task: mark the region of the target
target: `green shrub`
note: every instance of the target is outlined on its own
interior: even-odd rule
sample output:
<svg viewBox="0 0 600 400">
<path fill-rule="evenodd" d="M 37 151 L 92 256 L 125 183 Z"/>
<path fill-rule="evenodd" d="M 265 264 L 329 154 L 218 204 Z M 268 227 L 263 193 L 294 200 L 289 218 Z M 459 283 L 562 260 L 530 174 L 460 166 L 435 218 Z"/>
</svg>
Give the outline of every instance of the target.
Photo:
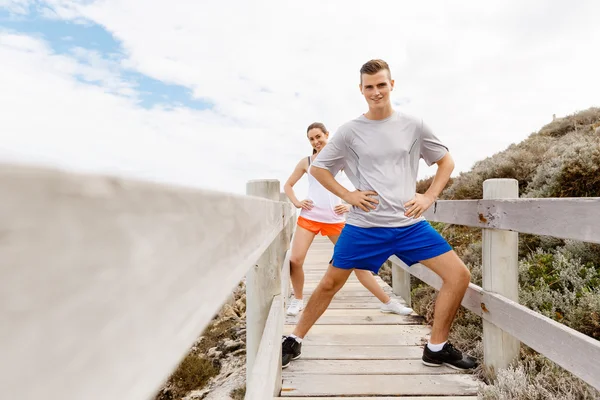
<svg viewBox="0 0 600 400">
<path fill-rule="evenodd" d="M 441 199 L 481 199 L 483 195 L 483 181 L 492 178 L 513 178 L 519 181 L 519 196 L 531 198 L 600 196 L 600 136 L 594 132 L 600 125 L 600 108 L 592 108 L 554 121 L 519 144 L 510 146 L 505 150 L 476 163 L 470 171 L 459 174 L 441 195 Z M 600 245 L 537 235 L 519 234 L 519 269 L 520 303 L 593 338 L 600 340 Z M 478 375 L 491 384 L 482 388 L 478 397 L 489 400 L 559 400 L 600 399 L 600 393 L 571 374 L 524 345 L 521 348 L 521 359 L 508 369 L 499 371 L 494 381 L 480 369 Z M 471 271 L 472 282 L 481 286 L 481 231 L 451 224 L 431 223 L 447 239 Z M 449 339 L 461 350 L 482 359 L 482 323 L 479 317 L 461 307 L 454 322 Z M 412 277 L 412 307 L 431 324 L 437 291 Z M 429 178 L 418 183 L 419 192 L 425 191 L 431 182 Z"/>
</svg>

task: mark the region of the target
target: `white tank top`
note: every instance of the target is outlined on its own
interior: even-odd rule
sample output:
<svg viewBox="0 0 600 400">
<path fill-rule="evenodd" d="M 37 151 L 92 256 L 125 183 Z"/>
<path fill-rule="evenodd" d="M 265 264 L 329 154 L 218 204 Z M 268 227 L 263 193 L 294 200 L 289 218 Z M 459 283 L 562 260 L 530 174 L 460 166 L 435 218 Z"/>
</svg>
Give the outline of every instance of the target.
<svg viewBox="0 0 600 400">
<path fill-rule="evenodd" d="M 345 222 L 345 214 L 339 215 L 335 213 L 334 209 L 336 205 L 342 204 L 341 199 L 326 189 L 310 174 L 311 163 L 311 155 L 308 159 L 309 166 L 307 175 L 309 183 L 307 199 L 313 200 L 313 208 L 310 210 L 301 209 L 300 216 L 306 219 L 313 221 L 325 223 L 336 223 Z"/>
</svg>

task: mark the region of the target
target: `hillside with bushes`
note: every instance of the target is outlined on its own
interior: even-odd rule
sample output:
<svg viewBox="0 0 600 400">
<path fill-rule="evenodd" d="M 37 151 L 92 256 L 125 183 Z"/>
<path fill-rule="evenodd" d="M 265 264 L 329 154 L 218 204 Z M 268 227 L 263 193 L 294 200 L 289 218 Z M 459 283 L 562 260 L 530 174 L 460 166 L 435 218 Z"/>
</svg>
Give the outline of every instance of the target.
<svg viewBox="0 0 600 400">
<path fill-rule="evenodd" d="M 518 144 L 513 144 L 503 151 L 476 163 L 470 171 L 462 173 L 451 181 L 440 198 L 456 200 L 481 199 L 484 180 L 492 178 L 512 178 L 518 180 L 520 197 L 533 198 L 566 197 L 600 197 L 600 108 L 591 108 L 564 118 L 556 119 Z M 600 245 L 533 235 L 519 234 L 519 302 L 527 307 L 600 341 Z M 481 389 L 480 397 L 487 400 L 600 399 L 600 393 L 591 387 L 526 346 L 522 345 L 520 360 L 493 380 L 480 369 L 479 374 L 489 385 Z M 448 224 L 432 223 L 452 245 L 472 272 L 472 282 L 481 286 L 481 230 Z M 482 328 L 481 318 L 462 308 L 452 330 L 451 339 L 458 347 L 482 360 L 481 338 Z M 415 311 L 432 322 L 436 290 L 413 278 L 413 302 Z M 418 192 L 423 193 L 431 182 L 431 178 L 418 182 Z"/>
</svg>

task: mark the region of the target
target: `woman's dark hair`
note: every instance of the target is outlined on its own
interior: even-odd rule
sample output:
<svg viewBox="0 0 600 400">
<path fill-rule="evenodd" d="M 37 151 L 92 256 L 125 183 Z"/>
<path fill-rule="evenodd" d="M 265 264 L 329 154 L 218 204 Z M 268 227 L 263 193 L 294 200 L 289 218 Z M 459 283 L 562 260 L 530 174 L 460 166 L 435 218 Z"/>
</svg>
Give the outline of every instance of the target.
<svg viewBox="0 0 600 400">
<path fill-rule="evenodd" d="M 319 122 L 315 122 L 311 124 L 310 124 L 307 129 L 307 134 L 312 129 L 320 129 L 323 133 L 327 134 L 329 133 L 324 124 Z"/>
<path fill-rule="evenodd" d="M 311 124 L 310 124 L 307 129 L 307 134 L 312 129 L 317 129 L 321 130 L 324 134 L 328 134 L 329 133 L 326 128 L 324 124 L 319 122 L 315 122 Z M 313 155 L 317 153 L 317 150 L 313 148 Z"/>
</svg>

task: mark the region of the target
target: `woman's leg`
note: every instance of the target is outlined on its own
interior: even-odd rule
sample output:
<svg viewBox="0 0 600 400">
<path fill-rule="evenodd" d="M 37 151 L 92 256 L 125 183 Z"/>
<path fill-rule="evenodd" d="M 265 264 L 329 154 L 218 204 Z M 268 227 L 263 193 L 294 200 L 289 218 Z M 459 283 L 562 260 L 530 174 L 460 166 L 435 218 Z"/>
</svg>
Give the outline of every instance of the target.
<svg viewBox="0 0 600 400">
<path fill-rule="evenodd" d="M 294 292 L 295 298 L 301 300 L 303 297 L 304 277 L 303 266 L 304 261 L 309 248 L 315 236 L 315 234 L 308 230 L 300 226 L 296 226 L 291 248 L 290 261 L 290 278 Z"/>
</svg>

